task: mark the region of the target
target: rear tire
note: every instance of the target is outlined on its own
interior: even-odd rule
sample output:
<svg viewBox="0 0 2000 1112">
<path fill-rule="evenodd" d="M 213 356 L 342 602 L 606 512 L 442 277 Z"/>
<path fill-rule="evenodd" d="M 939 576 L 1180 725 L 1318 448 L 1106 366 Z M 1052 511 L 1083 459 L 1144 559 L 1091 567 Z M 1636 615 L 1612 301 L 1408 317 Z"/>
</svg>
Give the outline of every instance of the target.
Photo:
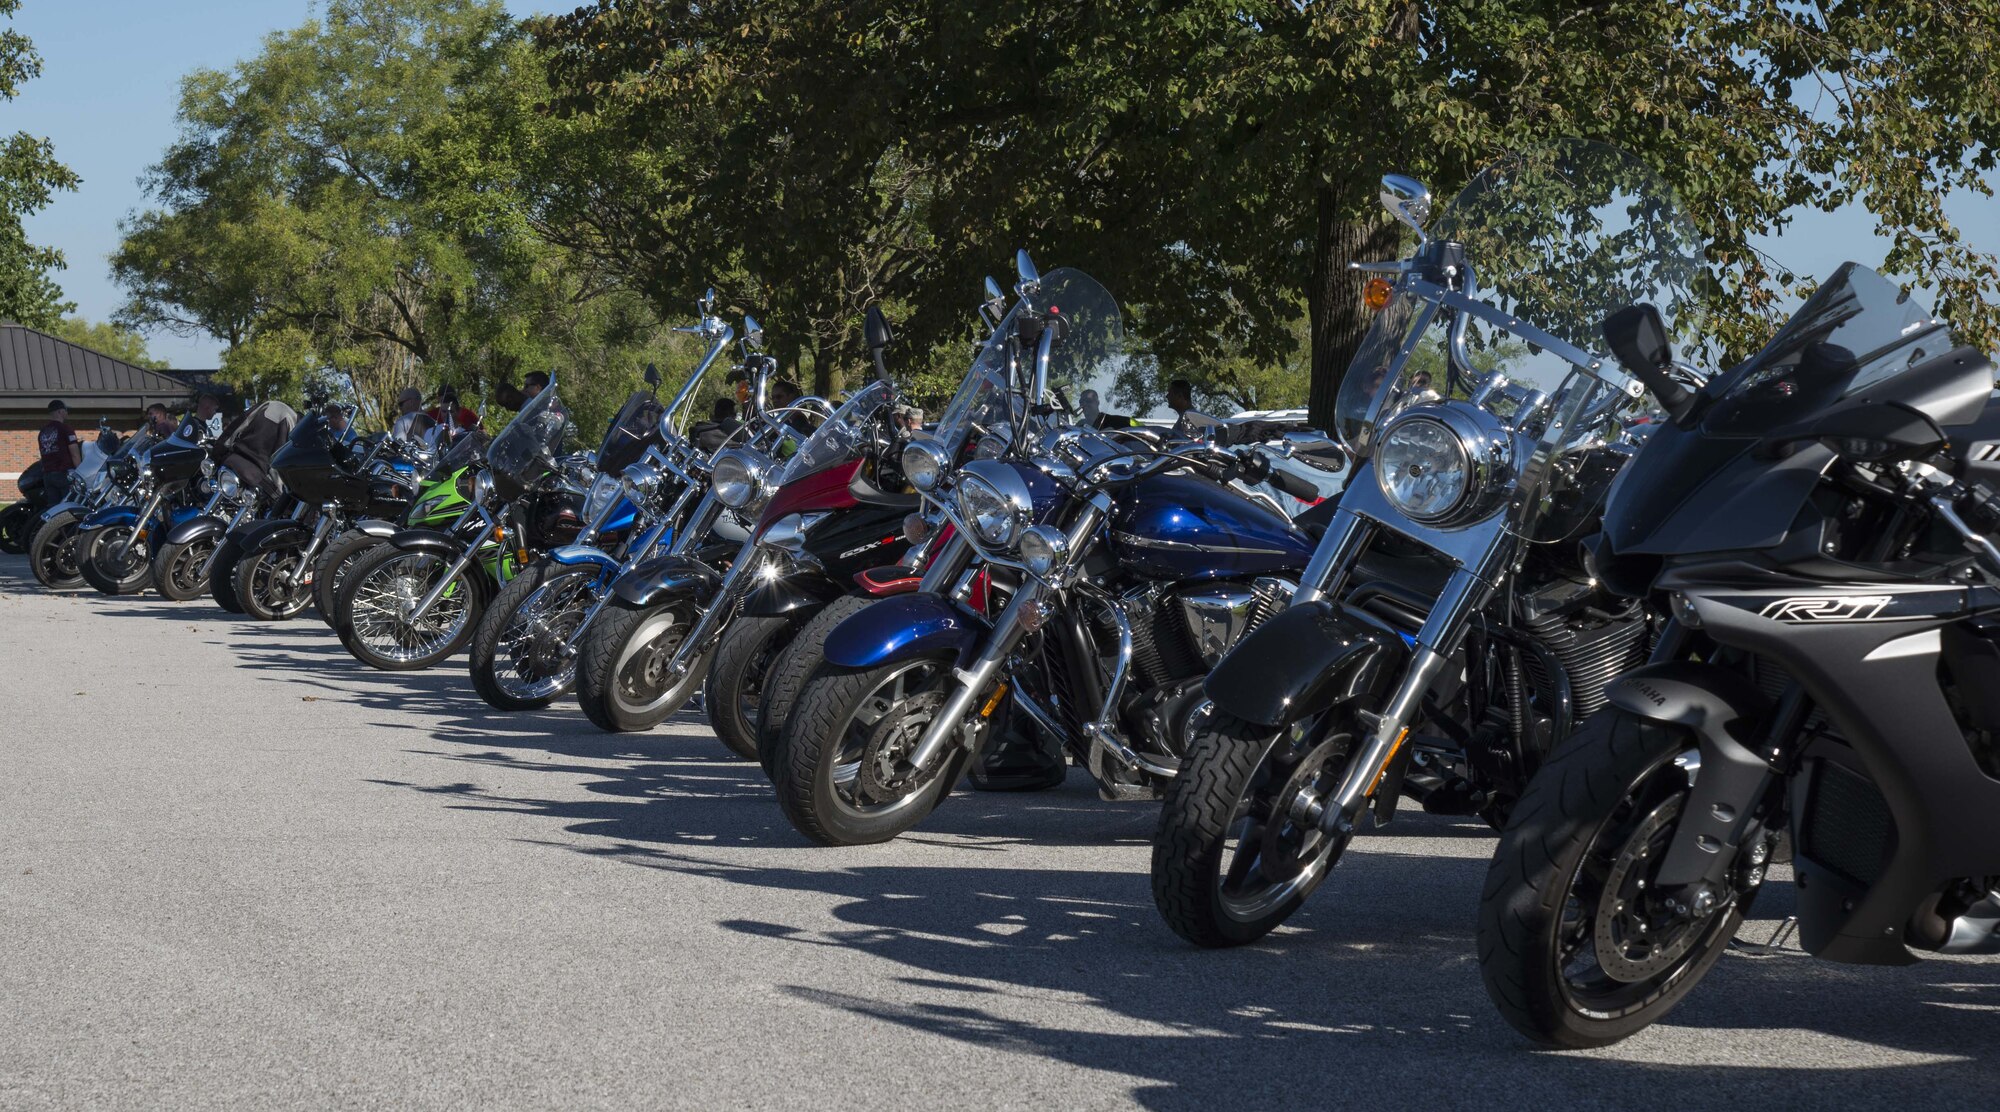
<svg viewBox="0 0 2000 1112">
<path fill-rule="evenodd" d="M 1659 1020 L 1696 985 L 1719 958 L 1739 927 L 1749 898 L 1734 898 L 1706 920 L 1626 931 L 1624 888 L 1608 881 L 1636 882 L 1644 893 L 1665 854 L 1653 852 L 1653 841 L 1670 838 L 1689 788 L 1685 773 L 1672 759 L 1697 745 L 1684 731 L 1609 708 L 1592 716 L 1558 746 L 1528 785 L 1503 833 L 1487 875 L 1479 913 L 1477 947 L 1485 988 L 1504 1018 L 1529 1039 L 1554 1048 L 1589 1048 L 1615 1043 Z M 1632 960 L 1632 980 L 1612 976 L 1603 963 L 1608 955 L 1615 968 Z M 1662 967 L 1653 949 L 1679 950 Z M 1629 848 L 1643 841 L 1645 852 L 1635 859 Z"/>
<path fill-rule="evenodd" d="M 147 542 L 136 539 L 121 561 L 117 552 L 134 528 L 128 525 L 108 525 L 93 529 L 79 537 L 77 548 L 78 569 L 87 583 L 104 595 L 119 596 L 140 593 L 152 584 L 151 555 L 141 547 Z"/>
<path fill-rule="evenodd" d="M 386 542 L 386 538 L 356 530 L 351 530 L 338 536 L 324 548 L 315 572 L 313 587 L 313 603 L 322 621 L 333 627 L 339 588 L 347 573 L 354 565 L 354 561 L 370 549 Z"/>
<path fill-rule="evenodd" d="M 485 606 L 483 585 L 470 567 L 456 576 L 456 582 L 425 616 L 425 628 L 412 627 L 392 610 L 398 601 L 412 601 L 423 594 L 432 579 L 450 566 L 450 561 L 434 553 L 401 550 L 387 544 L 361 558 L 349 571 L 336 602 L 335 628 L 344 646 L 362 663 L 386 671 L 427 670 L 462 650 L 476 628 Z"/>
<path fill-rule="evenodd" d="M 84 586 L 85 582 L 77 565 L 75 544 L 81 516 L 73 510 L 65 512 L 41 524 L 30 543 L 29 554 L 31 572 L 44 588 L 55 591 L 74 591 Z"/>
<path fill-rule="evenodd" d="M 757 757 L 768 779 L 773 775 L 775 750 L 801 689 L 823 662 L 825 643 L 833 628 L 877 600 L 864 595 L 844 595 L 830 602 L 804 626 L 777 657 L 765 682 L 761 712 L 756 723 Z"/>
<path fill-rule="evenodd" d="M 583 614 L 562 603 L 575 601 L 567 590 L 572 587 L 587 589 L 600 573 L 596 566 L 567 566 L 541 560 L 508 583 L 487 608 L 471 640 L 468 664 L 474 687 L 488 704 L 500 710 L 521 711 L 544 708 L 576 688 L 577 658 L 553 668 L 546 667 L 578 625 Z M 517 621 L 525 606 L 544 607 L 550 605 L 562 607 L 551 614 L 529 615 L 529 621 L 547 623 L 534 629 L 532 646 L 520 643 L 525 631 Z M 592 596 L 582 598 L 582 612 L 587 612 Z M 524 648 L 536 659 L 523 659 Z"/>
<path fill-rule="evenodd" d="M 151 572 L 154 589 L 164 598 L 178 602 L 190 601 L 208 592 L 210 583 L 202 572 L 216 548 L 218 538 L 210 534 L 181 544 L 166 543 L 153 555 Z"/>
<path fill-rule="evenodd" d="M 640 607 L 615 597 L 608 601 L 586 634 L 580 653 L 577 689 L 579 702 L 590 721 L 606 732 L 632 732 L 648 730 L 682 708 L 694 694 L 705 675 L 704 661 L 694 661 L 685 674 L 671 681 L 661 668 L 698 619 L 697 600 L 690 596 L 678 596 L 666 603 Z"/>
<path fill-rule="evenodd" d="M 806 622 L 800 615 L 740 616 L 728 626 L 716 647 L 706 686 L 706 707 L 710 723 L 720 741 L 736 756 L 746 760 L 759 760 L 758 736 L 761 706 L 768 693 L 768 683 L 775 661 Z"/>
<path fill-rule="evenodd" d="M 297 583 L 284 577 L 296 577 L 302 570 L 298 565 L 306 544 L 288 544 L 240 557 L 232 570 L 233 594 L 247 617 L 262 622 L 285 621 L 298 616 L 311 604 L 312 585 Z"/>
</svg>

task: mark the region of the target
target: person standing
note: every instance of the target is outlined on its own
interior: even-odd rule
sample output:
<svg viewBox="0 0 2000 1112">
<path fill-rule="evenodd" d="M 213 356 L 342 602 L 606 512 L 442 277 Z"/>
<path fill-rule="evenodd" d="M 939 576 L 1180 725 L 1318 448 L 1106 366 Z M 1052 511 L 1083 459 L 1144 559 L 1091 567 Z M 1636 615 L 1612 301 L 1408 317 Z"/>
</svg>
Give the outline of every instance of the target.
<svg viewBox="0 0 2000 1112">
<path fill-rule="evenodd" d="M 195 410 L 195 419 L 204 431 L 207 438 L 212 439 L 219 437 L 223 430 L 223 419 L 220 412 L 221 404 L 219 396 L 213 393 L 203 392 L 197 399 Z"/>
<path fill-rule="evenodd" d="M 162 439 L 171 436 L 175 429 L 174 419 L 164 404 L 154 403 L 146 409 L 146 423 L 155 437 Z"/>
<path fill-rule="evenodd" d="M 38 442 L 44 487 L 44 497 L 51 506 L 67 500 L 70 494 L 72 475 L 82 462 L 81 440 L 68 423 L 66 402 L 53 399 L 48 405 L 49 420 L 39 433 Z"/>
</svg>

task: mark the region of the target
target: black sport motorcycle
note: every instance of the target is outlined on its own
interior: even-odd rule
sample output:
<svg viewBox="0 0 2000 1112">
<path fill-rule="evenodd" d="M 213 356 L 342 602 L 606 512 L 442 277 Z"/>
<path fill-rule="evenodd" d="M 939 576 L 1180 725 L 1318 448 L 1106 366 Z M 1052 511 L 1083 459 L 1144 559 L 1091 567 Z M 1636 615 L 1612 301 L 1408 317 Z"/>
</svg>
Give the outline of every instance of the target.
<svg viewBox="0 0 2000 1112">
<path fill-rule="evenodd" d="M 1605 490 L 1652 419 L 1641 390 L 1610 374 L 1590 348 L 1607 307 L 1685 290 L 1697 271 L 1692 230 L 1675 216 L 1669 191 L 1632 158 L 1606 147 L 1563 142 L 1508 158 L 1485 171 L 1432 223 L 1428 190 L 1406 177 L 1384 178 L 1383 204 L 1420 235 L 1413 258 L 1366 267 L 1395 276 L 1392 293 L 1343 380 L 1335 429 L 1359 461 L 1288 607 L 1245 638 L 1214 669 L 1204 685 L 1213 706 L 1166 797 L 1153 847 L 1155 904 L 1174 931 L 1200 946 L 1240 945 L 1261 937 L 1291 914 L 1331 871 L 1367 813 L 1384 825 L 1406 794 L 1430 811 L 1502 822 L 1551 744 L 1603 703 L 1606 683 L 1643 657 L 1655 624 L 1643 603 L 1611 595 L 1581 563 L 1577 539 L 1594 531 Z"/>
<path fill-rule="evenodd" d="M 1514 1027 L 1540 1043 L 1577 1048 L 1613 1043 L 1658 1020 L 1705 976 L 1788 845 L 1797 893 L 1797 940 L 1809 954 L 1843 963 L 1903 965 L 1923 954 L 2000 954 L 2000 552 L 1988 538 L 2000 525 L 2000 415 L 1990 357 L 1952 344 L 1949 326 L 1874 272 L 1850 263 L 1835 272 L 1757 356 L 1691 392 L 1669 377 L 1673 352 L 1657 309 L 1641 305 L 1609 317 L 1603 331 L 1621 364 L 1659 394 L 1670 414 L 1612 488 L 1591 565 L 1610 590 L 1662 600 L 1674 617 L 1649 663 L 1617 680 L 1603 709 L 1551 754 L 1507 824 L 1489 872 L 1479 920 L 1479 955 L 1488 993 Z"/>
</svg>

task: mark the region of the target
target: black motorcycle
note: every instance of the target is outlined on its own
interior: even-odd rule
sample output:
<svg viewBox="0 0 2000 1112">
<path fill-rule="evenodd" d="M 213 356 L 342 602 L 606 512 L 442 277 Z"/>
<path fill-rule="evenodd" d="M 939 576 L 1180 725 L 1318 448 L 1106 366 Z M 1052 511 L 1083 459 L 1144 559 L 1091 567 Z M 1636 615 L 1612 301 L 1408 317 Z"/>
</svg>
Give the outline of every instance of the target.
<svg viewBox="0 0 2000 1112">
<path fill-rule="evenodd" d="M 152 549 L 150 582 L 156 592 L 173 601 L 188 601 L 208 592 L 225 536 L 251 522 L 267 516 L 283 517 L 301 510 L 271 467 L 272 457 L 282 446 L 297 420 L 296 412 L 279 401 L 258 404 L 232 425 L 210 446 L 211 464 L 205 468 L 210 499 L 197 516 L 175 522 Z"/>
<path fill-rule="evenodd" d="M 52 590 L 74 590 L 85 584 L 77 564 L 76 542 L 84 519 L 105 506 L 127 504 L 142 496 L 144 463 L 153 447 L 161 438 L 147 425 L 118 443 L 80 492 L 73 483 L 66 500 L 48 505 L 34 523 L 27 553 L 32 574 L 43 587 Z"/>
<path fill-rule="evenodd" d="M 1487 990 L 1508 1021 L 1535 1041 L 1564 1048 L 1608 1045 L 1654 1023 L 1701 980 L 1732 939 L 1773 863 L 1790 847 L 1800 945 L 1814 956 L 1847 963 L 1903 965 L 1923 954 L 2000 954 L 2000 552 L 1988 538 L 2000 525 L 2000 414 L 1990 357 L 1952 344 L 1948 326 L 1872 271 L 1848 263 L 1749 361 L 1691 392 L 1669 377 L 1673 356 L 1658 311 L 1645 305 L 1611 316 L 1603 330 L 1620 363 L 1659 395 L 1672 416 L 1646 442 L 1611 492 L 1591 566 L 1611 590 L 1664 601 L 1674 617 L 1649 663 L 1614 683 L 1607 706 L 1550 755 L 1507 824 L 1487 879 L 1477 938 Z"/>
</svg>

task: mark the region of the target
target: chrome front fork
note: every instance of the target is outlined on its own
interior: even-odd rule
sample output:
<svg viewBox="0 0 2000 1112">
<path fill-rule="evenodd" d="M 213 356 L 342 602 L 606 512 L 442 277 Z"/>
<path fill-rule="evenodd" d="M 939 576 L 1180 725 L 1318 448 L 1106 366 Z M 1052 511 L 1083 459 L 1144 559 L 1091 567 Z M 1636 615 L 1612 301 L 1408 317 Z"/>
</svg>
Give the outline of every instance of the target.
<svg viewBox="0 0 2000 1112">
<path fill-rule="evenodd" d="M 120 546 L 117 555 L 117 559 L 121 564 L 128 558 L 132 547 L 139 534 L 143 531 L 164 498 L 165 491 L 156 491 L 150 498 L 141 512 L 137 517 L 130 531 Z"/>
<path fill-rule="evenodd" d="M 711 646 L 703 643 L 714 639 L 722 622 L 736 609 L 737 589 L 743 578 L 764 562 L 764 550 L 753 541 L 748 544 L 750 551 L 733 563 L 695 626 L 676 649 L 667 666 L 670 682 L 684 676 Z"/>
<path fill-rule="evenodd" d="M 438 602 L 450 585 L 469 565 L 476 556 L 480 548 L 491 535 L 495 527 L 493 520 L 483 508 L 478 508 L 478 515 L 484 526 L 467 545 L 464 552 L 457 558 L 447 571 L 405 616 L 404 620 L 411 623 L 419 621 Z"/>
<path fill-rule="evenodd" d="M 255 510 L 255 499 L 246 499 L 231 518 L 222 535 L 225 538 L 248 519 Z M 214 565 L 221 551 L 222 545 L 219 541 L 211 550 L 197 575 L 201 578 L 206 578 L 212 574 Z M 221 498 L 218 494 L 204 513 L 212 512 Z"/>
</svg>

